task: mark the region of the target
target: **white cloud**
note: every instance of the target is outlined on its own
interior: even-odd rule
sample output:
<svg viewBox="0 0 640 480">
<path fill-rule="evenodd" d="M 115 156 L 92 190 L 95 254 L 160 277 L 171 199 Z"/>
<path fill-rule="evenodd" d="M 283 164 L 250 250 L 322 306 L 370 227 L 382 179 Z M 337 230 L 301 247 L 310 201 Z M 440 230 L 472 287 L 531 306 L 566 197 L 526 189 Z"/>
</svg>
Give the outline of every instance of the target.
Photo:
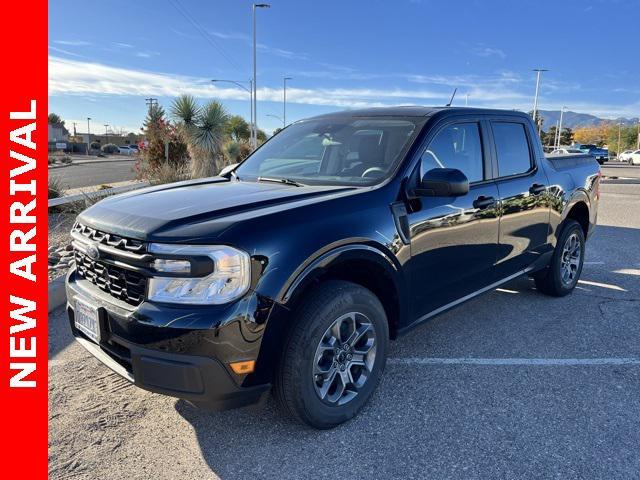
<svg viewBox="0 0 640 480">
<path fill-rule="evenodd" d="M 350 108 L 420 103 L 434 105 L 446 104 L 454 87 L 459 88 L 454 105 L 463 105 L 465 94 L 470 95 L 469 106 L 527 110 L 532 109 L 533 93 L 528 90 L 524 93 L 515 88 L 522 82 L 518 76 L 510 72 L 504 72 L 488 77 L 473 76 L 405 75 L 400 78 L 416 84 L 422 88 L 297 88 L 293 86 L 287 89 L 287 100 L 292 103 Z M 49 95 L 75 95 L 158 96 L 173 97 L 183 94 L 190 94 L 200 98 L 215 98 L 223 100 L 247 100 L 247 92 L 239 88 L 213 85 L 208 78 L 135 70 L 82 61 L 49 56 Z M 540 103 L 541 109 L 558 109 L 563 105 L 570 106 L 570 110 L 585 112 L 605 117 L 628 116 L 637 116 L 640 104 L 614 105 L 592 103 L 565 98 L 562 103 L 554 102 L 542 97 Z M 263 87 L 258 90 L 258 99 L 262 101 L 282 102 L 282 89 L 278 88 Z"/>
<path fill-rule="evenodd" d="M 81 58 L 87 58 L 82 55 L 63 49 L 61 49 L 50 45 L 49 44 L 48 49 L 57 53 L 61 53 L 70 56 Z"/>
<path fill-rule="evenodd" d="M 139 51 L 141 52 L 136 52 L 135 56 L 139 57 L 140 58 L 150 58 L 154 56 L 159 56 L 160 54 L 159 52 L 151 51 Z"/>
<path fill-rule="evenodd" d="M 74 95 L 132 95 L 136 96 L 151 95 L 171 97 L 186 93 L 202 98 L 213 98 L 243 100 L 247 98 L 246 92 L 238 88 L 227 88 L 214 85 L 206 78 L 186 76 L 134 70 L 100 64 L 53 57 L 49 57 L 49 95 L 69 94 Z M 418 99 L 433 100 L 441 104 L 447 95 L 432 90 L 374 89 L 359 88 L 351 89 L 310 89 L 288 88 L 288 100 L 293 103 L 334 106 L 355 108 L 408 102 L 400 100 Z M 259 100 L 279 102 L 282 97 L 282 89 L 265 87 L 258 90 Z"/>
<path fill-rule="evenodd" d="M 284 58 L 291 59 L 308 60 L 308 55 L 304 53 L 299 53 L 288 50 L 270 46 L 262 43 L 257 43 L 256 48 L 261 51 Z M 231 33 L 209 30 L 206 32 L 215 37 L 225 40 L 238 40 L 252 46 L 252 38 L 245 34 L 237 32 L 229 32 Z"/>
<path fill-rule="evenodd" d="M 92 45 L 92 43 L 87 41 L 79 40 L 55 40 L 52 42 L 60 45 L 71 46 L 88 46 Z"/>
<path fill-rule="evenodd" d="M 484 46 L 477 46 L 472 49 L 471 52 L 473 54 L 480 57 L 489 57 L 496 56 L 503 59 L 506 58 L 505 52 L 500 49 Z"/>
</svg>

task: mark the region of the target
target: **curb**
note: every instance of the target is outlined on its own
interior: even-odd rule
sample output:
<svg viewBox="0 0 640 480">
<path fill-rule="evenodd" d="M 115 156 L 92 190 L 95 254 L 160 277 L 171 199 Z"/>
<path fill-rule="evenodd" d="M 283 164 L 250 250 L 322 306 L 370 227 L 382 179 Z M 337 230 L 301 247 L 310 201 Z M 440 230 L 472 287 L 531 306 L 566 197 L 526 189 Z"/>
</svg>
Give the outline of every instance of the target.
<svg viewBox="0 0 640 480">
<path fill-rule="evenodd" d="M 48 165 L 48 169 L 56 169 L 68 167 L 69 167 L 75 164 L 72 161 L 71 163 L 65 164 L 57 164 Z"/>
<path fill-rule="evenodd" d="M 48 313 L 58 308 L 66 303 L 65 279 L 65 275 L 59 277 L 48 283 Z"/>
<path fill-rule="evenodd" d="M 102 163 L 112 163 L 117 162 L 134 161 L 138 158 L 134 158 L 128 157 L 130 158 L 112 158 L 108 159 L 86 160 L 77 160 L 73 161 L 73 164 L 78 165 L 86 165 Z"/>
</svg>

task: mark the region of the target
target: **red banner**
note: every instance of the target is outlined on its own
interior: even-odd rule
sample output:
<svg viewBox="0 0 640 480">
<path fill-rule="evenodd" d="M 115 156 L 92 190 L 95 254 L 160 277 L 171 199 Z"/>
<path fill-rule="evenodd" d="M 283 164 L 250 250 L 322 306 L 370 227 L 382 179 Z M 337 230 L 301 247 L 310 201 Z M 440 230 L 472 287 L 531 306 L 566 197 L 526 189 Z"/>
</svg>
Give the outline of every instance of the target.
<svg viewBox="0 0 640 480">
<path fill-rule="evenodd" d="M 42 0 L 27 2 L 5 2 L 3 6 L 0 42 L 3 53 L 3 88 L 0 101 L 0 149 L 2 153 L 2 219 L 0 223 L 2 246 L 0 303 L 3 311 L 0 344 L 0 385 L 1 419 L 0 472 L 4 478 L 47 478 L 47 466 L 47 225 L 47 2 Z"/>
</svg>

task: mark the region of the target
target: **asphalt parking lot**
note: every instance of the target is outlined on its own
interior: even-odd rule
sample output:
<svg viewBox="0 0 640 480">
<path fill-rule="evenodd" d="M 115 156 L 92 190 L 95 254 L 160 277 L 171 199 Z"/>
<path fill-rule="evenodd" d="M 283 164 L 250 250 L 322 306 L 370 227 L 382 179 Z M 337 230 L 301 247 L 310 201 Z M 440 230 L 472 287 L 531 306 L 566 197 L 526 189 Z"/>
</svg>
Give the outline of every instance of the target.
<svg viewBox="0 0 640 480">
<path fill-rule="evenodd" d="M 598 229 L 587 245 L 587 256 L 581 282 L 572 295 L 558 300 L 538 294 L 529 279 L 520 279 L 430 321 L 393 344 L 384 378 L 375 396 L 356 419 L 334 430 L 319 432 L 295 424 L 281 414 L 271 398 L 265 404 L 247 409 L 216 413 L 200 411 L 179 400 L 148 393 L 128 385 L 72 341 L 63 311 L 54 312 L 49 319 L 49 366 L 50 478 L 124 479 L 365 478 L 607 478 L 638 478 L 640 474 L 640 167 L 605 165 Z"/>
<path fill-rule="evenodd" d="M 82 164 L 82 159 L 78 162 L 62 168 L 58 168 L 50 170 L 50 177 L 58 178 L 66 189 L 71 189 L 120 182 L 128 180 L 134 180 L 136 177 L 135 167 L 136 157 L 116 157 L 105 160 L 100 160 L 86 161 Z"/>
</svg>

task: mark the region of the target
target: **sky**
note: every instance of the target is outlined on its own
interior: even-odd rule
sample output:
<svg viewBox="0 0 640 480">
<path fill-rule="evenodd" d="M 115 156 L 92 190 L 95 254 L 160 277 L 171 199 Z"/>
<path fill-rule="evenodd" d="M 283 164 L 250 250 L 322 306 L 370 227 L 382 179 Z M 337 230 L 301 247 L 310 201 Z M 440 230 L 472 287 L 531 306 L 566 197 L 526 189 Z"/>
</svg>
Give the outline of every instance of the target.
<svg viewBox="0 0 640 480">
<path fill-rule="evenodd" d="M 271 8 L 257 10 L 257 41 L 258 126 L 269 132 L 283 124 L 283 77 L 288 76 L 286 122 L 336 110 L 387 105 L 445 105 L 456 87 L 455 105 L 532 110 L 535 87 L 535 68 L 545 68 L 540 88 L 539 109 L 552 110 L 567 109 L 608 118 L 640 116 L 640 48 L 638 43 L 640 0 L 316 0 L 271 0 Z M 249 118 L 249 94 L 230 83 L 211 83 L 211 78 L 247 81 L 252 75 L 252 2 L 243 0 L 49 0 L 49 111 L 59 114 L 71 129 L 75 121 L 79 132 L 86 132 L 86 118 L 91 116 L 91 132 L 103 133 L 106 123 L 110 130 L 139 131 L 146 113 L 145 97 L 154 97 L 168 111 L 173 99 L 184 92 L 196 96 L 201 103 L 214 98 L 223 102 L 229 112 Z"/>
</svg>

